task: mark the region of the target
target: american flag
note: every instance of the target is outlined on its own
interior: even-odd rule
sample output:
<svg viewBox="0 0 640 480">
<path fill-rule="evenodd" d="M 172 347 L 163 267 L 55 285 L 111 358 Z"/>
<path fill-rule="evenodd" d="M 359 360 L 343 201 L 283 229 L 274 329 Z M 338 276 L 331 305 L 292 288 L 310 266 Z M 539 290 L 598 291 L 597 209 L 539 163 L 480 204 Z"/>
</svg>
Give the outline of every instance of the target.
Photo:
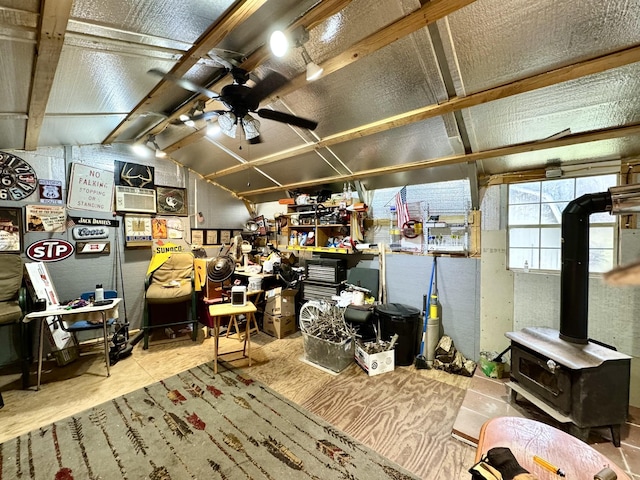
<svg viewBox="0 0 640 480">
<path fill-rule="evenodd" d="M 409 214 L 407 204 L 407 199 L 406 195 L 407 191 L 405 185 L 395 196 L 395 201 L 397 217 L 398 225 L 399 228 L 402 228 L 406 222 L 410 221 Z"/>
</svg>

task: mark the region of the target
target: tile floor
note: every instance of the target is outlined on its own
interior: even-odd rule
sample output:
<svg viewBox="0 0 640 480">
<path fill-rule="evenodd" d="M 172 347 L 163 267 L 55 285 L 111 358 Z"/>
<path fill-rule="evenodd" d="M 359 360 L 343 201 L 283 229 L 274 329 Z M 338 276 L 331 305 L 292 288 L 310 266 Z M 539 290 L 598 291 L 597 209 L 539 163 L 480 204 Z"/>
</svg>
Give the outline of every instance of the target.
<svg viewBox="0 0 640 480">
<path fill-rule="evenodd" d="M 509 403 L 509 388 L 505 385 L 508 379 L 494 379 L 486 377 L 482 371 L 478 368 L 465 395 L 462 405 L 455 420 L 452 433 L 454 437 L 473 445 L 477 444 L 481 425 L 489 419 L 500 416 L 518 416 L 530 418 L 557 426 L 554 420 L 525 400 L 518 399 L 518 403 L 514 405 Z M 609 429 L 592 429 L 588 441 L 591 446 L 614 462 L 623 469 L 633 473 L 634 480 L 640 480 L 640 408 L 630 407 L 628 419 L 621 432 L 621 447 L 617 448 L 612 444 Z"/>
</svg>

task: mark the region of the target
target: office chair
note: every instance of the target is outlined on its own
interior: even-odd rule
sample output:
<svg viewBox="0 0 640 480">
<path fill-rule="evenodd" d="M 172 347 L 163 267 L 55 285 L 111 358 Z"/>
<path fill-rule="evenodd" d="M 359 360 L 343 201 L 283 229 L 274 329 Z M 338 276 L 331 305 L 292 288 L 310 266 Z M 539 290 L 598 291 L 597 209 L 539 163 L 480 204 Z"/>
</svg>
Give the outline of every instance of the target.
<svg viewBox="0 0 640 480">
<path fill-rule="evenodd" d="M 143 317 L 143 324 L 144 338 L 143 349 L 148 349 L 149 333 L 152 328 L 165 327 L 190 324 L 192 328 L 192 340 L 196 341 L 198 322 L 196 308 L 196 299 L 194 265 L 194 259 L 192 253 L 173 253 L 166 261 L 145 278 L 145 299 Z M 189 320 L 169 321 L 162 323 L 152 323 L 152 305 L 155 315 L 161 316 L 160 307 L 172 304 L 181 304 L 187 304 Z"/>
</svg>

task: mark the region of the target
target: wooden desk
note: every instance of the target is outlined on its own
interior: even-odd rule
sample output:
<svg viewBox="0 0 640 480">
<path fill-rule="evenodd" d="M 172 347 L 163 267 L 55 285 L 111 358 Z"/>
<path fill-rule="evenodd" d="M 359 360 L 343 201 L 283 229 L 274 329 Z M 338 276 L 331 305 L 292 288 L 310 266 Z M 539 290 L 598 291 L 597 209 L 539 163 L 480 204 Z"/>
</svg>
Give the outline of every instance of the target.
<svg viewBox="0 0 640 480">
<path fill-rule="evenodd" d="M 74 309 L 66 309 L 60 306 L 37 312 L 32 312 L 26 315 L 23 320 L 26 324 L 36 319 L 40 319 L 40 328 L 38 352 L 38 361 L 37 384 L 36 390 L 39 390 L 41 379 L 43 350 L 45 326 L 47 325 L 46 318 L 52 316 L 60 316 L 62 321 L 71 322 L 90 319 L 97 315 L 98 319 L 102 322 L 104 339 L 104 352 L 107 374 L 108 378 L 110 375 L 110 368 L 107 324 L 109 318 L 117 317 L 118 308 L 122 298 L 114 298 L 110 304 L 98 306 L 93 305 Z"/>
<path fill-rule="evenodd" d="M 220 327 L 220 318 L 224 316 L 230 316 L 229 329 L 237 315 L 245 314 L 247 318 L 246 323 L 246 329 L 242 351 L 244 356 L 249 357 L 249 366 L 251 366 L 251 358 L 250 353 L 251 345 L 250 341 L 251 327 L 251 320 L 256 324 L 255 315 L 257 309 L 252 302 L 248 302 L 243 306 L 234 306 L 229 303 L 215 304 L 209 306 L 209 313 L 210 317 L 213 321 L 214 337 L 214 373 L 217 373 L 219 343 Z M 232 352 L 225 353 L 234 353 L 240 350 Z"/>
<path fill-rule="evenodd" d="M 476 455 L 476 463 L 489 450 L 494 447 L 506 447 L 511 450 L 520 465 L 541 480 L 557 480 L 561 477 L 545 469 L 533 461 L 533 455 L 539 456 L 564 471 L 567 479 L 591 479 L 606 466 L 616 473 L 618 480 L 631 480 L 629 476 L 610 460 L 587 444 L 564 432 L 546 424 L 525 418 L 513 417 L 497 417 L 484 423 L 481 429 Z"/>
</svg>

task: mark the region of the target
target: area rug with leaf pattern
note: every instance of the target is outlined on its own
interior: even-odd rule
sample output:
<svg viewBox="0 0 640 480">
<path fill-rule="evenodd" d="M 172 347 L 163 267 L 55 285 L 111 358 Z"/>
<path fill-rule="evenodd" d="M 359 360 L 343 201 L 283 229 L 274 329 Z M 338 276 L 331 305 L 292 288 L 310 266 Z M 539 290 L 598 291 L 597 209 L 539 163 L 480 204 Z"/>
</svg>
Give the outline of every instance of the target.
<svg viewBox="0 0 640 480">
<path fill-rule="evenodd" d="M 303 409 L 247 375 L 225 363 L 219 363 L 218 375 L 213 373 L 212 364 L 205 364 L 6 442 L 0 445 L 0 480 L 25 478 L 50 480 L 125 479 L 179 480 L 184 479 L 287 479 L 291 478 L 332 479 L 415 479 L 411 474 L 353 439 L 315 415 Z"/>
</svg>

